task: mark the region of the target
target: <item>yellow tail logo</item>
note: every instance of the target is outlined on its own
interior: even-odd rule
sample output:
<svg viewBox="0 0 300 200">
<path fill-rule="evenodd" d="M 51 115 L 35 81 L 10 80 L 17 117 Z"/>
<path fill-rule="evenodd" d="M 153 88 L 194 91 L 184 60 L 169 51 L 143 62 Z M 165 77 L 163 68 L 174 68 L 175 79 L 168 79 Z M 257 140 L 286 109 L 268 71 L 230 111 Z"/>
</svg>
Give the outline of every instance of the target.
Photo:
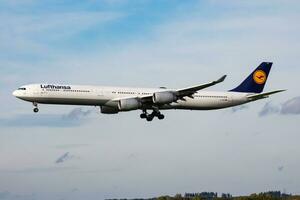
<svg viewBox="0 0 300 200">
<path fill-rule="evenodd" d="M 258 70 L 254 72 L 253 77 L 254 81 L 258 84 L 263 84 L 267 81 L 266 80 L 267 77 L 265 72 L 261 70 Z"/>
</svg>

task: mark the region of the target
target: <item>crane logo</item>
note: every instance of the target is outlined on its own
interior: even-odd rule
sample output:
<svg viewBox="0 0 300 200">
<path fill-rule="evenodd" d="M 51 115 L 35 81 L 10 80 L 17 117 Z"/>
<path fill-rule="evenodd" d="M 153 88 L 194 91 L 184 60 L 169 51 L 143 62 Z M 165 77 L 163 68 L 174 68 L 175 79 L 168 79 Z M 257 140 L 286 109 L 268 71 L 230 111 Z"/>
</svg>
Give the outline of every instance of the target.
<svg viewBox="0 0 300 200">
<path fill-rule="evenodd" d="M 264 84 L 266 81 L 267 77 L 265 72 L 261 70 L 258 70 L 254 72 L 253 77 L 254 81 L 258 84 Z"/>
</svg>

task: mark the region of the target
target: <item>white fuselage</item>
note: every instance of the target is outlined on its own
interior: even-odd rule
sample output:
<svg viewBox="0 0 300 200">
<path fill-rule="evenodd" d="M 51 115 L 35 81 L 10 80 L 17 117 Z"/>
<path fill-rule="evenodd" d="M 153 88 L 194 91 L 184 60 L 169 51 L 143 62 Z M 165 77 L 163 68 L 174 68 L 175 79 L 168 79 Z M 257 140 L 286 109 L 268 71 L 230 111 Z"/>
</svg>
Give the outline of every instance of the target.
<svg viewBox="0 0 300 200">
<path fill-rule="evenodd" d="M 92 86 L 76 85 L 63 86 L 58 88 L 49 86 L 49 84 L 33 84 L 20 87 L 19 89 L 13 92 L 13 95 L 23 100 L 35 103 L 46 104 L 83 105 L 117 107 L 115 99 L 135 97 L 142 97 L 152 95 L 156 92 L 167 91 L 171 89 L 159 88 L 139 88 Z M 178 109 L 201 110 L 219 109 L 243 104 L 250 101 L 246 98 L 249 93 L 229 92 L 199 91 L 193 95 L 193 98 L 185 97 L 185 100 L 179 100 L 167 105 L 160 105 L 158 109 Z"/>
</svg>

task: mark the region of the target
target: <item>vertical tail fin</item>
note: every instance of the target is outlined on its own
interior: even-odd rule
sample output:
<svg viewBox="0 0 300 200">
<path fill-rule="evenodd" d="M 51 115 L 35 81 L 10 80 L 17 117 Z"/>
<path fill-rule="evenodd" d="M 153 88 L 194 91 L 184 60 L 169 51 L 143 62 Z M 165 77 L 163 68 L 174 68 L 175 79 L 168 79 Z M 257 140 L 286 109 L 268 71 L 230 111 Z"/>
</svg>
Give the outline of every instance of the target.
<svg viewBox="0 0 300 200">
<path fill-rule="evenodd" d="M 268 77 L 270 71 L 272 66 L 272 62 L 262 62 L 243 82 L 237 87 L 229 91 L 239 92 L 252 93 L 261 93 L 263 90 Z"/>
</svg>

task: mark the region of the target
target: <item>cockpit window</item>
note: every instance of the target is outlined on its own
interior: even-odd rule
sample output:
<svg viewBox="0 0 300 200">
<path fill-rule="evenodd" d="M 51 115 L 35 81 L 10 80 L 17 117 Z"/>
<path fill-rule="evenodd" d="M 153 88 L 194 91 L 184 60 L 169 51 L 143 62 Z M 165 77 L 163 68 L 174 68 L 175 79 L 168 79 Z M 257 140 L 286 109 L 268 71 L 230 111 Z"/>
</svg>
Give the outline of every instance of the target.
<svg viewBox="0 0 300 200">
<path fill-rule="evenodd" d="M 26 90 L 26 88 L 20 87 L 22 88 L 18 88 L 18 90 Z"/>
</svg>

